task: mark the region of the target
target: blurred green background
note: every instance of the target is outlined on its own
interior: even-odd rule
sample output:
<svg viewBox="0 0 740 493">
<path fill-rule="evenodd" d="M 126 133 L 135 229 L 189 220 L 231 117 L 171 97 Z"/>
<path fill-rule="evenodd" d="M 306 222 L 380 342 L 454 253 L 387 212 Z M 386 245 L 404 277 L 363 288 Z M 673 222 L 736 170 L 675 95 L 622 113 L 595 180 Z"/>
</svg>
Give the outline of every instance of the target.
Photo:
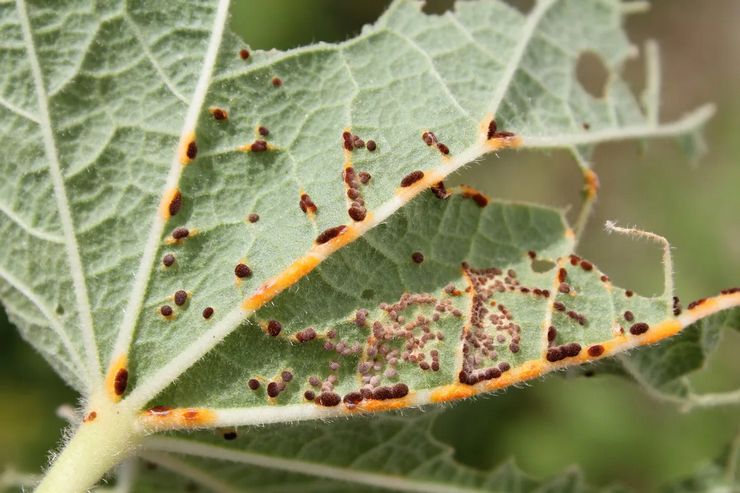
<svg viewBox="0 0 740 493">
<path fill-rule="evenodd" d="M 664 79 L 662 118 L 673 119 L 707 101 L 715 102 L 719 111 L 706 130 L 709 151 L 697 167 L 689 164 L 674 142 L 602 145 L 594 159 L 603 189 L 579 252 L 598 263 L 616 283 L 649 295 L 661 291 L 660 250 L 654 245 L 604 234 L 602 225 L 607 218 L 666 235 L 674 246 L 677 292 L 685 302 L 740 282 L 740 10 L 738 0 L 663 0 L 654 2 L 648 13 L 630 17 L 626 23 L 631 39 L 640 47 L 647 38 L 657 38 L 661 47 Z M 511 457 L 535 477 L 546 477 L 578 463 L 590 482 L 598 485 L 619 482 L 643 491 L 653 491 L 661 484 L 690 474 L 720 451 L 740 430 L 740 411 L 736 408 L 720 408 L 682 414 L 674 406 L 654 401 L 634 385 L 617 378 L 597 376 L 593 378 L 565 379 L 557 376 L 446 409 L 435 431 L 438 437 L 456 448 L 456 458 L 473 467 L 490 468 Z M 64 386 L 38 354 L 28 347 L 0 311 L 0 465 L 12 464 L 23 471 L 38 471 L 58 439 L 63 422 L 54 411 L 62 403 L 76 404 L 74 392 Z M 340 41 L 352 36 L 381 13 L 387 2 L 237 0 L 232 25 L 253 48 L 289 48 L 317 41 Z M 467 169 L 451 181 L 472 184 L 490 195 L 577 208 L 581 183 L 580 173 L 567 155 L 523 153 L 493 156 Z M 709 368 L 695 377 L 697 385 L 708 392 L 740 387 L 740 335 L 727 333 Z M 629 62 L 626 69 L 638 92 L 642 86 L 642 61 Z M 429 12 L 443 12 L 450 2 L 430 2 Z"/>
</svg>

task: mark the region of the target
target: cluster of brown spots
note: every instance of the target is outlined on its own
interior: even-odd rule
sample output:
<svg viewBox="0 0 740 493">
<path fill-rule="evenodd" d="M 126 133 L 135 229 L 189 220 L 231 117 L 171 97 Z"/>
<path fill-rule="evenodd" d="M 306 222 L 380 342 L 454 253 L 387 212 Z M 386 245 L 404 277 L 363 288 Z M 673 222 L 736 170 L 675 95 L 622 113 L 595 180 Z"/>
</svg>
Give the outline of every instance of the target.
<svg viewBox="0 0 740 493">
<path fill-rule="evenodd" d="M 569 284 L 565 282 L 561 282 L 558 287 L 558 291 L 561 293 L 565 294 L 569 294 L 571 291 L 570 285 Z"/>
<path fill-rule="evenodd" d="M 254 213 L 250 213 L 247 217 L 247 220 L 251 223 L 255 223 L 259 221 L 260 217 L 258 214 Z"/>
<path fill-rule="evenodd" d="M 251 277 L 253 273 L 250 267 L 243 263 L 238 263 L 235 267 L 234 272 L 235 276 L 240 279 L 247 278 Z"/>
<path fill-rule="evenodd" d="M 412 253 L 411 258 L 414 263 L 421 264 L 424 260 L 424 256 L 422 252 L 416 251 Z"/>
<path fill-rule="evenodd" d="M 556 362 L 564 359 L 569 357 L 573 357 L 577 356 L 581 352 L 581 348 L 580 344 L 574 342 L 566 344 L 549 348 L 547 351 L 546 357 L 547 361 L 552 362 Z"/>
<path fill-rule="evenodd" d="M 181 306 L 185 304 L 188 300 L 188 292 L 181 289 L 176 291 L 175 290 L 175 295 L 173 297 L 177 306 Z"/>
<path fill-rule="evenodd" d="M 580 267 L 585 271 L 592 271 L 593 267 L 593 264 L 585 260 L 582 260 L 580 263 Z"/>
<path fill-rule="evenodd" d="M 398 378 L 398 366 L 404 363 L 413 365 L 424 371 L 440 371 L 439 351 L 435 349 L 428 351 L 426 346 L 445 339 L 443 332 L 434 330 L 434 324 L 447 314 L 462 318 L 462 312 L 456 309 L 449 299 L 438 300 L 430 294 L 405 293 L 395 304 L 382 303 L 378 306 L 387 315 L 388 321 L 375 320 L 371 325 L 367 320 L 368 312 L 365 308 L 357 311 L 354 322 L 361 327 L 370 327 L 371 332 L 363 361 L 358 365 L 357 370 L 361 377 L 362 385 L 358 393 L 353 393 L 344 401 L 349 407 L 353 406 L 362 399 L 384 400 L 404 397 L 408 392 L 408 387 L 400 381 L 388 387 L 381 384 L 383 378 L 393 380 Z M 405 315 L 408 311 L 424 307 L 433 308 L 431 315 L 417 314 L 408 321 Z"/>
<path fill-rule="evenodd" d="M 264 137 L 268 136 L 270 133 L 268 128 L 264 126 L 259 126 L 257 130 L 259 134 L 260 135 Z"/>
<path fill-rule="evenodd" d="M 267 328 L 266 329 L 268 334 L 273 337 L 277 337 L 280 333 L 282 329 L 282 324 L 276 320 L 269 320 L 267 324 Z"/>
<path fill-rule="evenodd" d="M 204 319 L 210 319 L 213 314 L 214 314 L 214 310 L 211 306 L 204 308 L 203 312 L 202 310 L 202 315 Z"/>
<path fill-rule="evenodd" d="M 462 369 L 458 376 L 461 383 L 472 385 L 484 380 L 499 378 L 504 371 L 509 369 L 509 363 L 503 362 L 496 364 L 506 351 L 514 355 L 520 351 L 521 337 L 521 326 L 515 322 L 512 312 L 504 305 L 493 300 L 495 293 L 517 290 L 526 293 L 532 292 L 536 295 L 544 295 L 544 290 L 523 288 L 517 279 L 517 274 L 512 268 L 506 272 L 496 267 L 485 269 L 473 269 L 466 262 L 462 266 L 471 288 L 472 302 L 469 321 L 470 325 L 463 335 L 463 362 Z M 496 308 L 493 312 L 488 306 Z"/>
<path fill-rule="evenodd" d="M 624 312 L 623 316 L 626 321 L 631 322 L 634 320 L 634 314 L 630 311 L 628 310 Z"/>
<path fill-rule="evenodd" d="M 162 258 L 162 262 L 165 267 L 169 267 L 173 265 L 175 262 L 175 256 L 172 254 L 167 253 L 169 254 L 165 254 Z"/>
<path fill-rule="evenodd" d="M 561 302 L 556 301 L 556 302 L 553 303 L 553 308 L 558 311 L 560 312 L 564 312 L 566 310 L 566 306 Z"/>
<path fill-rule="evenodd" d="M 634 324 L 630 327 L 629 332 L 633 335 L 640 335 L 646 333 L 649 329 L 649 325 L 643 322 L 639 322 Z"/>
<path fill-rule="evenodd" d="M 304 395 L 304 398 L 309 401 L 313 401 L 315 399 L 316 395 L 314 391 L 310 390 L 306 390 L 303 395 Z"/>
<path fill-rule="evenodd" d="M 283 82 L 281 78 L 276 76 L 274 76 L 271 81 L 271 85 L 272 83 L 273 87 L 278 88 L 282 86 Z"/>
<path fill-rule="evenodd" d="M 227 111 L 219 107 L 210 107 L 208 110 L 211 114 L 215 120 L 220 121 L 226 120 L 228 119 L 228 115 Z"/>
<path fill-rule="evenodd" d="M 342 134 L 343 144 L 344 149 L 351 152 L 355 149 L 367 148 L 371 153 L 377 149 L 377 143 L 373 140 L 368 140 L 367 143 L 360 137 L 348 131 L 344 131 Z"/>
<path fill-rule="evenodd" d="M 166 318 L 171 318 L 173 314 L 173 310 L 171 306 L 169 305 L 162 305 L 159 310 L 161 315 L 165 317 Z"/>
<path fill-rule="evenodd" d="M 566 314 L 568 317 L 575 321 L 580 325 L 585 326 L 587 322 L 587 320 L 584 315 L 580 314 L 575 311 L 571 310 L 569 310 Z"/>
<path fill-rule="evenodd" d="M 730 295 L 738 293 L 740 293 L 740 287 L 735 287 L 731 288 L 727 288 L 720 291 L 721 296 L 722 295 Z"/>
<path fill-rule="evenodd" d="M 242 49 L 239 51 L 239 55 L 242 60 L 247 60 L 250 56 L 250 52 L 246 49 Z"/>
<path fill-rule="evenodd" d="M 558 272 L 558 280 L 560 283 L 564 283 L 566 281 L 567 277 L 567 270 L 564 268 L 560 268 Z"/>
<path fill-rule="evenodd" d="M 310 216 L 317 213 L 317 208 L 316 204 L 312 201 L 311 197 L 306 193 L 302 193 L 300 196 L 299 205 L 300 209 L 306 214 Z"/>
<path fill-rule="evenodd" d="M 344 233 L 347 228 L 344 224 L 336 227 L 328 228 L 318 235 L 315 241 L 318 244 L 322 244 L 326 243 L 331 240 Z"/>
<path fill-rule="evenodd" d="M 259 389 L 261 385 L 259 381 L 256 378 L 252 378 L 248 380 L 247 384 L 249 388 L 250 389 L 254 391 Z"/>
<path fill-rule="evenodd" d="M 353 167 L 347 166 L 343 171 L 343 180 L 347 188 L 346 195 L 352 201 L 348 210 L 348 215 L 355 221 L 363 221 L 366 217 L 367 212 L 364 200 L 360 191 L 360 184 L 366 184 L 370 179 L 369 173 L 361 172 L 358 176 Z"/>
<path fill-rule="evenodd" d="M 403 177 L 400 183 L 400 187 L 408 187 L 412 185 L 420 180 L 424 177 L 424 173 L 420 170 L 416 170 Z"/>
<path fill-rule="evenodd" d="M 295 336 L 298 342 L 302 343 L 310 341 L 316 338 L 317 335 L 315 330 L 312 326 L 305 329 L 296 333 Z"/>
<path fill-rule="evenodd" d="M 170 216 L 174 216 L 180 211 L 182 204 L 182 195 L 180 191 L 176 190 L 168 206 L 168 211 Z"/>
<path fill-rule="evenodd" d="M 171 234 L 173 240 L 178 241 L 187 238 L 190 234 L 190 230 L 189 232 L 188 228 L 183 227 L 179 227 L 175 229 L 174 229 Z"/>
<path fill-rule="evenodd" d="M 492 119 L 488 126 L 487 135 L 487 140 L 496 139 L 511 138 L 515 136 L 515 134 L 511 132 L 505 131 L 498 131 L 496 120 Z"/>
<path fill-rule="evenodd" d="M 436 146 L 439 151 L 444 155 L 448 155 L 450 151 L 449 150 L 448 146 L 443 143 L 439 142 L 437 136 L 433 132 L 429 131 L 425 131 L 422 135 L 422 139 L 426 145 L 430 146 Z"/>
<path fill-rule="evenodd" d="M 557 337 L 557 329 L 553 326 L 549 326 L 547 334 L 548 346 L 553 346 Z"/>
<path fill-rule="evenodd" d="M 287 388 L 288 383 L 293 380 L 293 373 L 287 370 L 283 370 L 280 375 L 279 380 L 272 381 L 268 383 L 267 388 L 267 395 L 271 398 L 275 398 Z"/>
<path fill-rule="evenodd" d="M 115 395 L 122 396 L 125 392 L 127 387 L 129 374 L 128 370 L 125 368 L 120 368 L 116 373 L 114 378 L 113 387 Z"/>
<path fill-rule="evenodd" d="M 433 194 L 439 199 L 443 200 L 448 198 L 451 195 L 446 189 L 444 182 L 441 181 L 434 184 L 430 189 Z"/>
</svg>

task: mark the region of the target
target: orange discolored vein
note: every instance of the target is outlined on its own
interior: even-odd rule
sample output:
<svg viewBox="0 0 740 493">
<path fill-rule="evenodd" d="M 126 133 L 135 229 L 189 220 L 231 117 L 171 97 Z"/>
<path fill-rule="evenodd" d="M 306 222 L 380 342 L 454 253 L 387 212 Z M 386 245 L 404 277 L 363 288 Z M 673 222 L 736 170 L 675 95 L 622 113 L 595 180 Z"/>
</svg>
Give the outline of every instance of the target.
<svg viewBox="0 0 740 493">
<path fill-rule="evenodd" d="M 128 360 L 126 354 L 123 354 L 116 358 L 113 362 L 108 370 L 105 381 L 106 392 L 110 399 L 114 402 L 120 401 L 127 388 L 128 382 Z"/>
<path fill-rule="evenodd" d="M 317 266 L 320 262 L 319 258 L 309 253 L 291 264 L 277 276 L 269 280 L 257 289 L 255 293 L 242 302 L 242 309 L 249 311 L 255 311 L 263 305 L 274 298 L 280 292 L 294 284 Z"/>
<path fill-rule="evenodd" d="M 216 420 L 216 414 L 213 410 L 205 408 L 170 408 L 163 406 L 158 406 L 145 411 L 140 414 L 140 421 L 146 429 L 151 431 L 170 429 L 197 429 L 206 427 L 213 424 Z"/>
</svg>

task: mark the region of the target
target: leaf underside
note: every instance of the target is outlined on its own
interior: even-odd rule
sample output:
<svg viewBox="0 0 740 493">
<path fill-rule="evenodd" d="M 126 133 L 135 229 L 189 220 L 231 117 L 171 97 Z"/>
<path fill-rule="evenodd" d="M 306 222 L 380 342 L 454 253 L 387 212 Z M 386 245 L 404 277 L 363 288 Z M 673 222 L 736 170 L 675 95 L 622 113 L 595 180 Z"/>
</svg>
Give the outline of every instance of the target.
<svg viewBox="0 0 740 493">
<path fill-rule="evenodd" d="M 337 45 L 320 44 L 287 52 L 241 52 L 249 47 L 225 28 L 229 2 L 125 2 L 90 5 L 81 0 L 61 5 L 19 1 L 0 4 L 1 53 L 0 100 L 3 180 L 0 184 L 0 234 L 9 239 L 0 253 L 0 298 L 20 332 L 84 398 L 103 391 L 143 411 L 141 420 L 148 430 L 230 426 L 398 408 L 461 398 L 535 377 L 558 367 L 593 360 L 666 337 L 711 311 L 736 303 L 738 296 L 702 303 L 678 318 L 670 293 L 651 299 L 615 287 L 594 265 L 574 255 L 575 237 L 559 211 L 539 206 L 492 201 L 472 189 L 426 191 L 458 168 L 488 152 L 512 148 L 563 148 L 571 151 L 594 189 L 587 160 L 594 145 L 611 140 L 670 136 L 696 139 L 708 110 L 664 126 L 657 121 L 657 91 L 639 102 L 618 74 L 623 62 L 635 52 L 622 31 L 623 2 L 541 1 L 526 15 L 499 1 L 462 2 L 444 16 L 425 16 L 417 2 L 398 0 L 380 20 L 356 38 Z M 602 98 L 594 98 L 576 81 L 575 66 L 584 51 L 596 53 L 611 74 Z M 652 384 L 662 392 L 687 394 L 675 375 L 652 375 Z M 686 357 L 686 372 L 698 365 Z"/>
</svg>

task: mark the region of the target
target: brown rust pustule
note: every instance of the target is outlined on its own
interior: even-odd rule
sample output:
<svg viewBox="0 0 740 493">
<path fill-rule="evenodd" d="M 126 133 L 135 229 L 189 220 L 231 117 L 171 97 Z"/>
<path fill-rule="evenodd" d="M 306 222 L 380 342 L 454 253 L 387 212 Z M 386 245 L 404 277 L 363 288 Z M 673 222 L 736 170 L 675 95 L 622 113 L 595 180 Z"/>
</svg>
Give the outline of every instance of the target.
<svg viewBox="0 0 740 493">
<path fill-rule="evenodd" d="M 415 170 L 410 173 L 403 178 L 400 183 L 400 187 L 408 187 L 412 185 L 420 180 L 424 178 L 424 173 L 419 170 Z"/>
<path fill-rule="evenodd" d="M 343 233 L 347 230 L 347 226 L 342 225 L 331 228 L 328 228 L 318 235 L 315 241 L 318 244 L 323 244 L 337 237 Z"/>
<path fill-rule="evenodd" d="M 114 383 L 114 391 L 117 396 L 121 396 L 125 393 L 128 383 L 129 373 L 126 368 L 120 368 L 117 372 L 115 376 Z"/>
</svg>

